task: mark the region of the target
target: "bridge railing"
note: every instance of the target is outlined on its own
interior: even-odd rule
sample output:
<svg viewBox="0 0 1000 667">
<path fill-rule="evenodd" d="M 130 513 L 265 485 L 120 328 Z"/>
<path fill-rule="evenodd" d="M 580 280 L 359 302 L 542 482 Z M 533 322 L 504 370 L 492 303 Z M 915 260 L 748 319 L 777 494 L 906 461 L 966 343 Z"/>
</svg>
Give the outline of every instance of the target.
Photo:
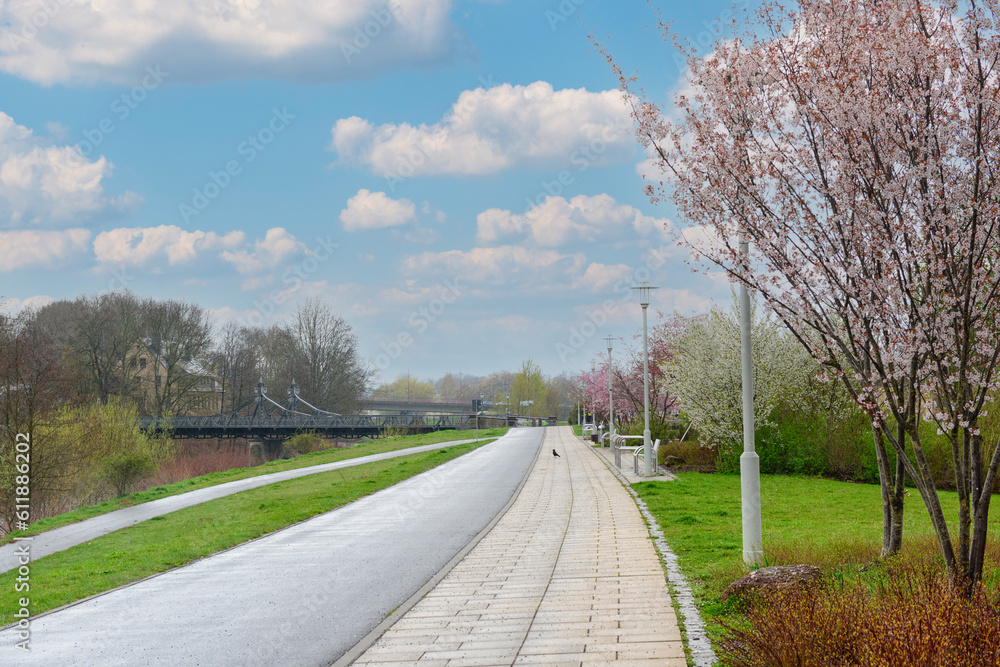
<svg viewBox="0 0 1000 667">
<path fill-rule="evenodd" d="M 462 428 L 474 425 L 475 417 L 467 415 L 441 414 L 433 415 L 317 415 L 247 416 L 235 414 L 205 416 L 181 416 L 165 418 L 141 418 L 140 427 L 146 431 L 167 431 L 172 430 L 189 432 L 195 430 L 234 431 L 268 429 L 293 430 L 299 431 L 341 429 L 384 430 L 388 428 L 424 428 L 437 429 Z M 480 417 L 480 427 L 493 426 L 488 418 Z"/>
</svg>

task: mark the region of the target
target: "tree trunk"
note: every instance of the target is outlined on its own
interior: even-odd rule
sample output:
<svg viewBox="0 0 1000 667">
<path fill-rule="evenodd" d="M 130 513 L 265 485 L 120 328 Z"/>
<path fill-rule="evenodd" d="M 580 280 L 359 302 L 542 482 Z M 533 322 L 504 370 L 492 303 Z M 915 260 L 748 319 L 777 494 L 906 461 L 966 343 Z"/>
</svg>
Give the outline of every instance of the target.
<svg viewBox="0 0 1000 667">
<path fill-rule="evenodd" d="M 881 557 L 885 558 L 895 553 L 892 549 L 892 529 L 893 521 L 892 498 L 892 490 L 890 486 L 890 479 L 888 455 L 880 427 L 873 423 L 873 436 L 879 475 L 879 481 L 882 503 L 883 525 L 883 532 Z"/>
<path fill-rule="evenodd" d="M 968 573 L 968 581 L 970 588 L 981 582 L 988 527 L 988 518 L 990 503 L 995 484 L 997 470 L 1000 465 L 1000 439 L 996 446 L 984 479 L 982 481 L 982 488 L 973 490 L 974 511 Z M 982 457 L 981 446 L 981 440 L 979 436 L 975 436 L 979 442 L 979 446 L 975 448 L 976 454 Z"/>
<path fill-rule="evenodd" d="M 897 457 L 891 497 L 891 509 L 892 509 L 889 551 L 888 555 L 894 555 L 901 550 L 903 534 L 904 496 L 905 464 L 898 455 Z"/>
<path fill-rule="evenodd" d="M 873 425 L 873 432 L 879 472 L 879 480 L 882 499 L 883 521 L 883 539 L 881 557 L 887 558 L 901 551 L 903 528 L 905 464 L 901 457 L 897 455 L 895 470 L 892 469 L 887 448 L 880 428 Z M 905 428 L 900 425 L 897 429 L 897 441 L 905 444 Z"/>
</svg>

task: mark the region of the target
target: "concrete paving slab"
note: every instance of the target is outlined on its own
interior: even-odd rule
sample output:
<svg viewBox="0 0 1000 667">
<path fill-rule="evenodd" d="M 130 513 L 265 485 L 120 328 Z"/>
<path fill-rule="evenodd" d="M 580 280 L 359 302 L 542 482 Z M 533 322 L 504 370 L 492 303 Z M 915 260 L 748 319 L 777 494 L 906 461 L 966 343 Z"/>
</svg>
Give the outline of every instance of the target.
<svg viewBox="0 0 1000 667">
<path fill-rule="evenodd" d="M 415 665 L 446 663 L 450 667 L 467 664 L 539 665 L 626 664 L 685 665 L 684 648 L 659 558 L 634 500 L 600 458 L 567 427 L 547 429 L 540 456 L 514 504 L 486 537 L 432 590 L 353 664 L 376 667 L 398 658 L 386 651 L 404 637 L 412 646 L 464 640 L 458 650 L 429 650 L 411 662 Z M 422 623 L 429 616 L 442 620 L 450 615 L 454 620 L 445 627 Z M 561 458 L 544 455 L 553 448 L 560 452 Z M 478 619 L 465 615 L 471 609 L 478 610 Z"/>
</svg>

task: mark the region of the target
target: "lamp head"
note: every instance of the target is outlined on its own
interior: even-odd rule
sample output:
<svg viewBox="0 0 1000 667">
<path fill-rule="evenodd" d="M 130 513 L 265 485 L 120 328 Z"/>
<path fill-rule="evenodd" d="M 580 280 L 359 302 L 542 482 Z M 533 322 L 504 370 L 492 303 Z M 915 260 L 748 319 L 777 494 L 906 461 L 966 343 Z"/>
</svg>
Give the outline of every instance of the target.
<svg viewBox="0 0 1000 667">
<path fill-rule="evenodd" d="M 658 289 L 658 287 L 650 286 L 647 281 L 643 281 L 639 286 L 632 287 L 631 289 L 639 290 L 640 300 L 640 304 L 644 309 L 649 305 L 650 297 L 649 295 L 651 290 Z"/>
</svg>

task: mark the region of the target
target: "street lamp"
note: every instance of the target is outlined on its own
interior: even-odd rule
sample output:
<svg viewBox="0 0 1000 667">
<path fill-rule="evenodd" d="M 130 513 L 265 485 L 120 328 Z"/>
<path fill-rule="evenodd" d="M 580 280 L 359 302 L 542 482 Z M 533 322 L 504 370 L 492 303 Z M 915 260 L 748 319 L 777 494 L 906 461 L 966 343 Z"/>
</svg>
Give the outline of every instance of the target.
<svg viewBox="0 0 1000 667">
<path fill-rule="evenodd" d="M 749 565 L 759 564 L 762 556 L 762 531 L 759 460 L 755 450 L 752 353 L 750 307 L 749 294 L 745 283 L 741 281 L 739 296 L 741 336 L 743 427 L 744 451 L 740 459 L 743 542 L 743 552 L 744 562 Z M 749 246 L 745 235 L 740 236 L 740 251 L 747 259 Z"/>
<path fill-rule="evenodd" d="M 639 290 L 640 302 L 643 315 L 643 331 L 644 373 L 643 377 L 644 385 L 644 420 L 643 447 L 645 463 L 644 470 L 644 476 L 648 477 L 652 476 L 652 450 L 649 423 L 649 396 L 648 345 L 647 312 L 650 290 L 659 288 L 650 286 L 647 281 L 643 281 L 640 286 L 630 288 Z"/>
<path fill-rule="evenodd" d="M 592 433 L 597 433 L 597 416 L 594 412 L 594 396 L 593 392 L 594 384 L 594 373 L 597 369 L 597 362 L 592 359 L 590 361 L 590 392 L 588 392 L 588 396 L 590 399 L 590 423 L 593 428 Z"/>
<path fill-rule="evenodd" d="M 612 377 L 612 345 L 613 337 L 609 334 L 606 339 L 607 343 L 608 357 L 608 381 L 609 403 L 609 423 L 608 427 L 609 443 L 614 435 L 613 408 Z"/>
</svg>

